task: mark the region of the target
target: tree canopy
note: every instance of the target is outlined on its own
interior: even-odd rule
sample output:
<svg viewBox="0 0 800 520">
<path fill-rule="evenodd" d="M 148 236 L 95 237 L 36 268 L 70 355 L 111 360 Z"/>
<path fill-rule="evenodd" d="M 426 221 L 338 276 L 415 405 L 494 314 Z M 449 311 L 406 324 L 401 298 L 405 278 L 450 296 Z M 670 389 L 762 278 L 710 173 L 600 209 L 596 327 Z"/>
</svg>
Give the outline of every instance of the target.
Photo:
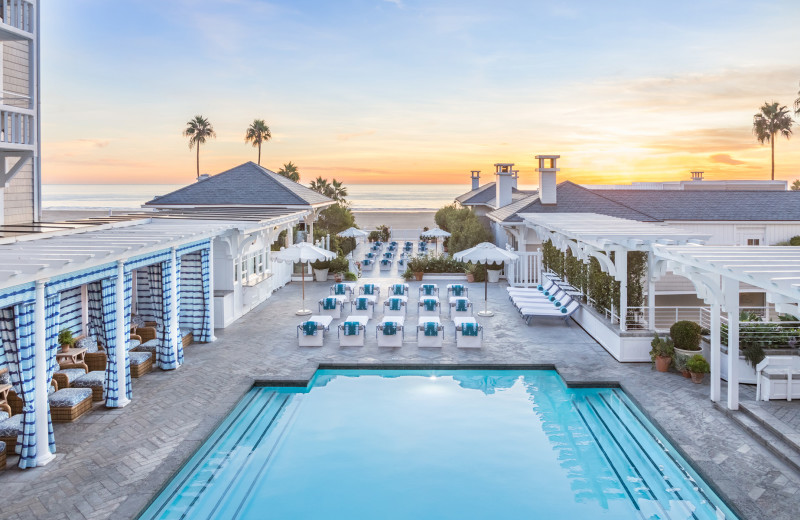
<svg viewBox="0 0 800 520">
<path fill-rule="evenodd" d="M 437 225 L 442 229 L 452 234 L 446 241 L 448 252 L 452 254 L 472 247 L 480 243 L 492 241 L 492 235 L 476 214 L 468 208 L 458 207 L 455 203 L 441 208 L 436 212 L 434 219 Z"/>
<path fill-rule="evenodd" d="M 786 106 L 781 106 L 776 102 L 763 104 L 758 113 L 754 115 L 753 126 L 753 132 L 759 142 L 762 143 L 769 142 L 771 145 L 771 177 L 774 181 L 775 163 L 774 157 L 775 137 L 780 134 L 788 139 L 793 135 L 791 128 L 793 121 Z"/>
<path fill-rule="evenodd" d="M 271 139 L 271 132 L 265 121 L 261 119 L 255 119 L 246 130 L 245 141 L 247 143 L 252 143 L 252 146 L 258 148 L 258 163 L 260 166 L 261 150 L 262 143 Z"/>
<path fill-rule="evenodd" d="M 300 176 L 297 166 L 291 162 L 284 164 L 282 168 L 280 168 L 277 173 L 295 182 L 299 182 Z"/>
<path fill-rule="evenodd" d="M 196 164 L 197 166 L 197 177 L 199 180 L 199 152 L 200 144 L 204 144 L 209 138 L 215 138 L 216 134 L 212 125 L 207 118 L 201 115 L 197 115 L 189 120 L 183 134 L 185 137 L 189 137 L 189 149 L 197 148 Z"/>
</svg>

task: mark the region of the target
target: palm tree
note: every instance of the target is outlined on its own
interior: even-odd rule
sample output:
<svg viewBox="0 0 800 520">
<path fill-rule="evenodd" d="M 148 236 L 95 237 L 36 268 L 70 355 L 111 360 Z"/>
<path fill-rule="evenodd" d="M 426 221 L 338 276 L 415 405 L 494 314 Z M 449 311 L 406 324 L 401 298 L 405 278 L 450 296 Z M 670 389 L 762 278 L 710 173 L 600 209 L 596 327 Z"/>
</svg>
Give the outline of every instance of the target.
<svg viewBox="0 0 800 520">
<path fill-rule="evenodd" d="M 800 191 L 800 179 L 795 179 L 792 184 L 790 189 L 793 191 Z"/>
<path fill-rule="evenodd" d="M 335 200 L 342 202 L 346 202 L 345 198 L 347 195 L 347 189 L 342 182 L 333 179 L 331 185 L 331 193 L 330 197 Z"/>
<path fill-rule="evenodd" d="M 795 101 L 794 104 L 795 114 L 796 116 L 800 116 L 800 91 L 798 91 L 798 97 Z"/>
<path fill-rule="evenodd" d="M 245 142 L 248 143 L 252 143 L 252 147 L 258 147 L 258 165 L 260 165 L 261 149 L 261 144 L 271 139 L 271 132 L 264 120 L 256 119 L 250 125 L 246 131 Z"/>
<path fill-rule="evenodd" d="M 760 112 L 754 115 L 753 128 L 753 132 L 760 143 L 770 142 L 772 153 L 772 173 L 771 177 L 774 181 L 774 146 L 775 137 L 779 134 L 789 139 L 792 134 L 791 128 L 793 121 L 789 114 L 786 106 L 779 106 L 779 102 L 766 103 L 760 108 Z"/>
<path fill-rule="evenodd" d="M 288 163 L 283 165 L 283 166 L 277 173 L 295 182 L 299 182 L 300 178 L 299 172 L 297 167 L 291 161 Z"/>
<path fill-rule="evenodd" d="M 199 179 L 199 156 L 200 144 L 205 143 L 208 138 L 215 138 L 216 134 L 209 120 L 199 114 L 187 122 L 187 128 L 183 131 L 183 135 L 189 138 L 189 145 L 190 151 L 193 147 L 197 147 L 197 179 Z"/>
<path fill-rule="evenodd" d="M 316 179 L 311 181 L 310 186 L 311 189 L 323 195 L 327 195 L 330 191 L 330 186 L 327 180 L 320 176 Z"/>
</svg>

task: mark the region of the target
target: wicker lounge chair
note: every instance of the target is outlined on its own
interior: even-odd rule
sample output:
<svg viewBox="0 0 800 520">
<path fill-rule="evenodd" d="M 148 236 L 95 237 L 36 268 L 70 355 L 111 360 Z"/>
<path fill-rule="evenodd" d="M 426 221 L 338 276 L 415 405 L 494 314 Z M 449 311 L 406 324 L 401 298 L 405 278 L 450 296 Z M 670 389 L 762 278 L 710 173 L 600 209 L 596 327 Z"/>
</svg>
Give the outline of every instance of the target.
<svg viewBox="0 0 800 520">
<path fill-rule="evenodd" d="M 0 421 L 0 442 L 5 443 L 5 455 L 14 455 L 18 436 L 22 430 L 22 414 L 20 413 Z"/>
<path fill-rule="evenodd" d="M 150 352 L 130 351 L 129 354 L 131 378 L 138 378 L 151 371 L 153 367 L 153 357 Z"/>
<path fill-rule="evenodd" d="M 54 373 L 53 378 L 57 383 L 59 388 L 63 389 L 71 387 L 71 382 L 89 372 L 85 368 L 81 367 L 79 368 L 70 368 L 58 370 Z"/>
<path fill-rule="evenodd" d="M 51 418 L 53 422 L 61 423 L 66 422 L 72 422 L 91 409 L 92 405 L 92 391 L 88 388 L 66 388 L 58 391 L 58 385 L 53 379 L 48 398 L 50 406 Z"/>
<path fill-rule="evenodd" d="M 92 401 L 102 401 L 105 397 L 105 370 L 101 371 L 91 371 L 71 382 L 71 388 L 90 388 L 92 391 Z"/>
<path fill-rule="evenodd" d="M 107 356 L 104 348 L 97 340 L 94 336 L 79 336 L 75 344 L 75 348 L 88 348 L 84 358 L 86 366 L 88 372 L 95 371 L 104 371 L 107 363 Z"/>
</svg>

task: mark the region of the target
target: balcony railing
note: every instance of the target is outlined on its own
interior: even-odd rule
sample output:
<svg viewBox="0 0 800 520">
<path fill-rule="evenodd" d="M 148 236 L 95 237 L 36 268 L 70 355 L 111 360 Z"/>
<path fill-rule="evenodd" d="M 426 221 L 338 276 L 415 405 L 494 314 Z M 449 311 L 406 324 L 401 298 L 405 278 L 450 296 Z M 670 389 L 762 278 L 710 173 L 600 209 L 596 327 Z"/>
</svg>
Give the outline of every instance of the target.
<svg viewBox="0 0 800 520">
<path fill-rule="evenodd" d="M 36 134 L 34 112 L 26 109 L 20 109 L 3 106 L 0 109 L 0 145 L 21 145 L 34 146 Z"/>
<path fill-rule="evenodd" d="M 0 17 L 3 23 L 22 31 L 30 33 L 34 33 L 34 3 L 27 0 L 0 0 Z"/>
</svg>

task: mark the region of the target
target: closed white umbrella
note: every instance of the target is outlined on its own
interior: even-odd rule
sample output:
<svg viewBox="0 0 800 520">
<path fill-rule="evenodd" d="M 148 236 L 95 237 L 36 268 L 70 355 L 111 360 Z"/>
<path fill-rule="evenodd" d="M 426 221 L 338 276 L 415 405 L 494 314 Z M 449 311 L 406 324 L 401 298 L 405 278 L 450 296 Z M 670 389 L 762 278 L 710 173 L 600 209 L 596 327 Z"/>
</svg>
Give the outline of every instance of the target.
<svg viewBox="0 0 800 520">
<path fill-rule="evenodd" d="M 470 262 L 478 264 L 486 264 L 514 262 L 518 259 L 518 256 L 512 252 L 502 249 L 489 242 L 484 242 L 474 247 L 460 252 L 452 256 L 459 261 Z M 484 311 L 480 311 L 478 315 L 484 317 L 489 317 L 495 314 L 488 310 L 488 272 L 485 278 L 485 306 Z"/>
<path fill-rule="evenodd" d="M 307 242 L 301 242 L 282 249 L 276 253 L 275 260 L 280 262 L 301 263 L 305 265 L 301 272 L 302 296 L 302 308 L 296 312 L 296 315 L 309 315 L 313 312 L 305 308 L 304 277 L 306 263 L 311 262 L 329 260 L 335 258 L 335 254 L 315 246 Z"/>
</svg>

